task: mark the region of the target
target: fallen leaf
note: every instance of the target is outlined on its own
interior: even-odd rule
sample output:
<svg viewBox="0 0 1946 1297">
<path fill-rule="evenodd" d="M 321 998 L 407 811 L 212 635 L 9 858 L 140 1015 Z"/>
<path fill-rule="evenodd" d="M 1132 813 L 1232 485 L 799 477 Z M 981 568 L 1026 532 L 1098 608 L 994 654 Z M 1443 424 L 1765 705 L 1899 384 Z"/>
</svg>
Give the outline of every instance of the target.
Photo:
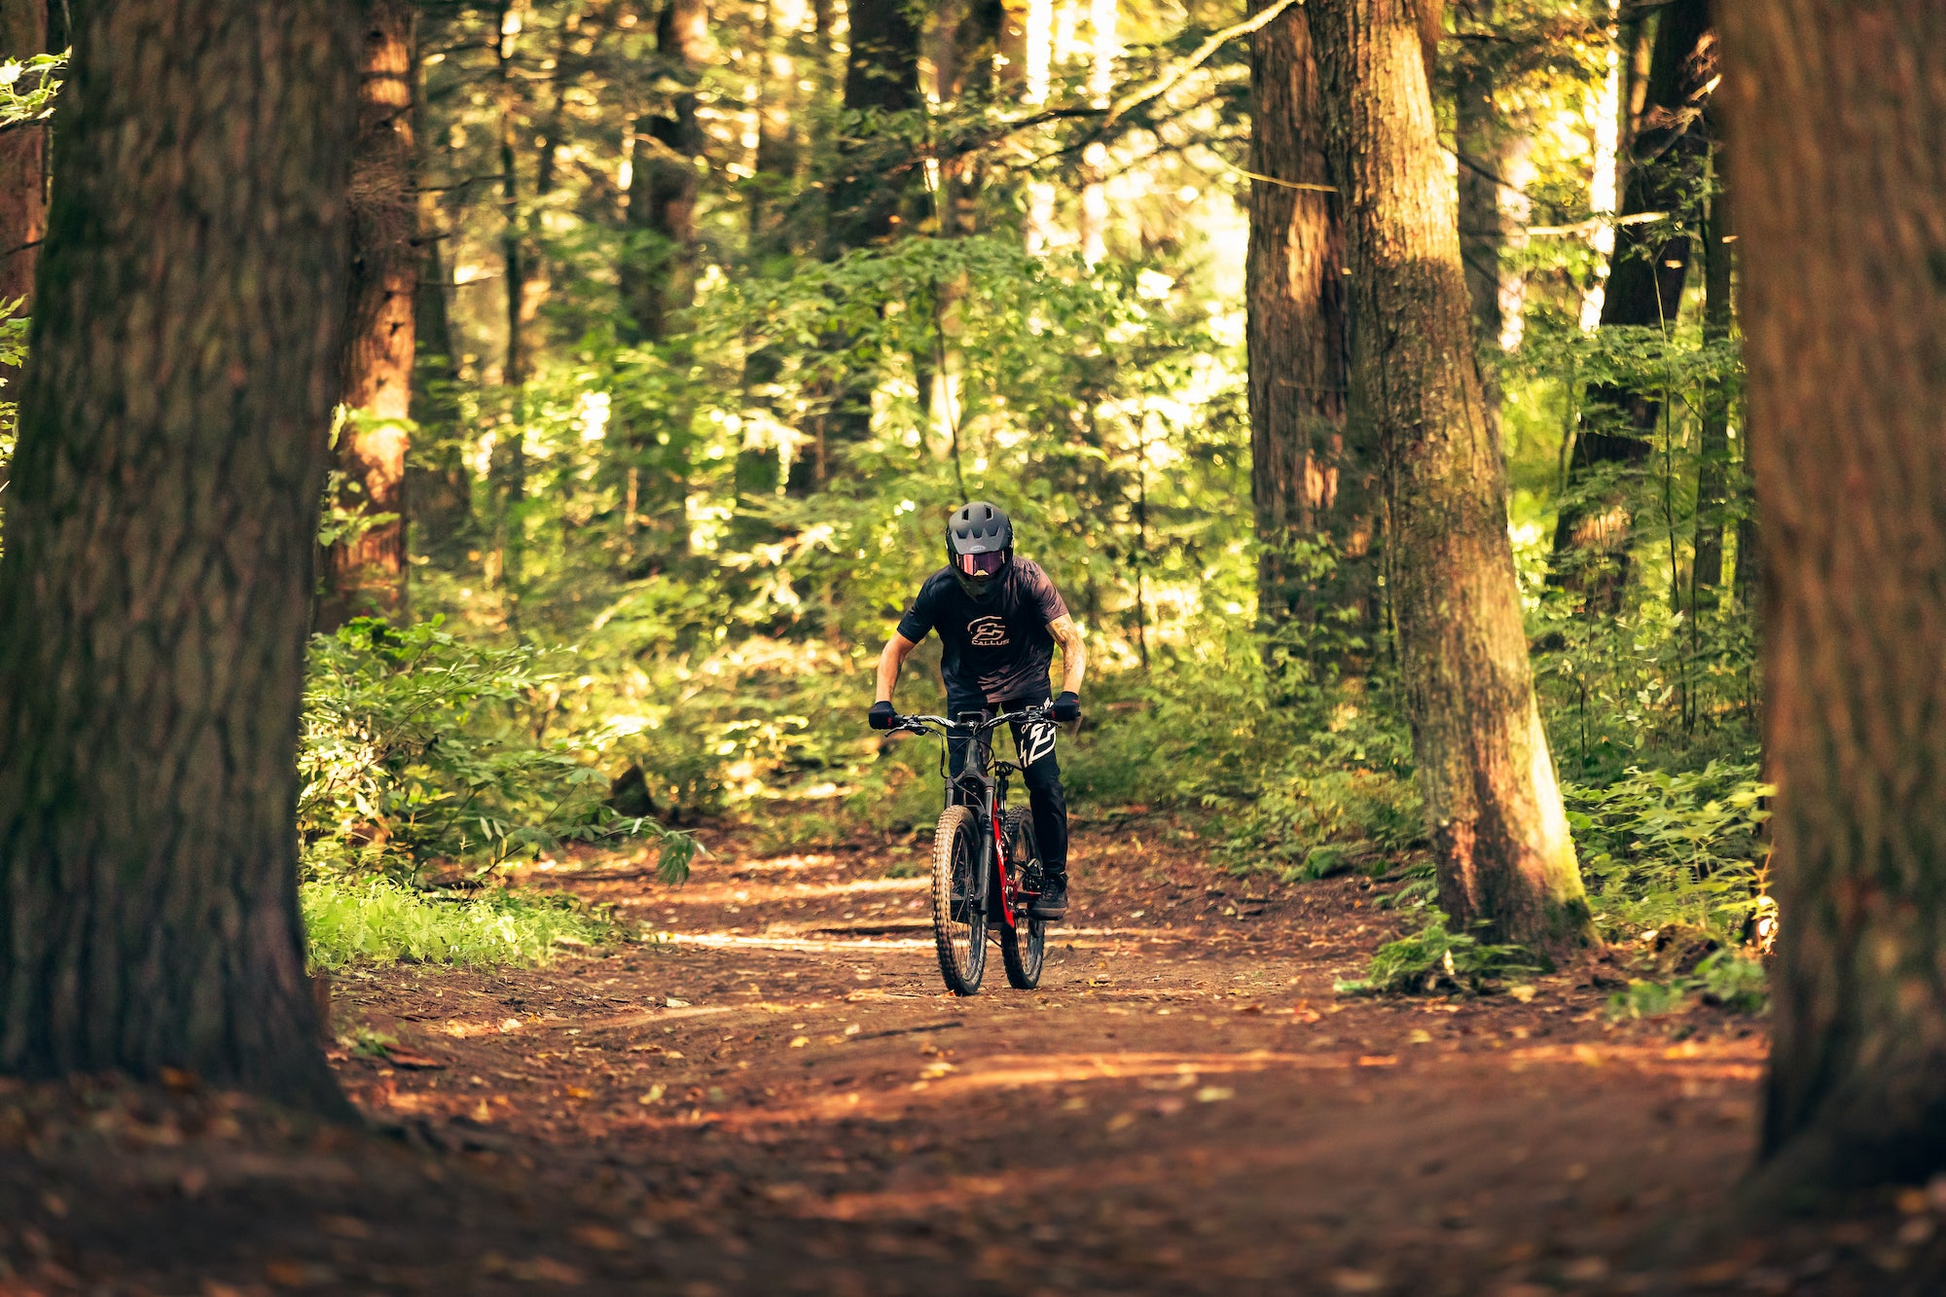
<svg viewBox="0 0 1946 1297">
<path fill-rule="evenodd" d="M 273 1259 L 265 1262 L 264 1266 L 265 1276 L 270 1283 L 279 1287 L 296 1287 L 305 1285 L 308 1276 L 304 1267 L 291 1260 L 283 1259 Z"/>
<path fill-rule="evenodd" d="M 1386 1067 L 1395 1066 L 1398 1060 L 1396 1055 L 1361 1055 L 1356 1062 L 1359 1067 Z"/>
<path fill-rule="evenodd" d="M 1521 1003 L 1530 1003 L 1537 993 L 1537 987 L 1530 985 L 1523 984 L 1509 987 L 1508 994 Z"/>
<path fill-rule="evenodd" d="M 808 1037 L 799 1035 L 791 1040 L 788 1047 L 793 1049 L 806 1047 L 810 1042 Z"/>
<path fill-rule="evenodd" d="M 1235 1090 L 1229 1087 L 1211 1086 L 1204 1086 L 1197 1091 L 1196 1096 L 1197 1102 L 1208 1103 L 1224 1101 L 1234 1098 Z"/>
<path fill-rule="evenodd" d="M 396 1045 L 392 1045 L 385 1048 L 386 1060 L 397 1067 L 415 1070 L 442 1070 L 448 1065 L 437 1058 Z"/>
<path fill-rule="evenodd" d="M 620 1251 L 629 1247 L 629 1239 L 619 1231 L 601 1225 L 587 1224 L 576 1228 L 573 1232 L 576 1239 L 587 1245 L 603 1251 Z"/>
</svg>

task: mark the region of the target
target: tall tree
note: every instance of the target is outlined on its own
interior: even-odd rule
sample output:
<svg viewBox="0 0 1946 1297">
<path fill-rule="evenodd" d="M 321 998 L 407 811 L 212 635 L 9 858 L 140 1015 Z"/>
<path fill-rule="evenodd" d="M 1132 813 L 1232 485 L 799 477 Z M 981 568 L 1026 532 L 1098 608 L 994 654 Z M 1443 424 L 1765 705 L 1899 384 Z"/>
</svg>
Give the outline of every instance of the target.
<svg viewBox="0 0 1946 1297">
<path fill-rule="evenodd" d="M 525 443 L 526 389 L 532 364 L 527 335 L 530 317 L 528 295 L 529 271 L 519 183 L 521 124 L 516 59 L 524 23 L 522 0 L 500 0 L 495 10 L 496 37 L 494 41 L 500 183 L 500 237 L 504 280 L 506 340 L 501 379 L 510 396 L 508 414 L 493 449 L 490 473 L 493 488 L 496 573 L 489 575 L 501 587 L 508 625 L 518 634 L 523 561 L 527 464 Z"/>
<path fill-rule="evenodd" d="M 1838 10 L 1814 0 L 1724 6 L 1732 165 L 1743 266 L 1743 318 L 1757 486 L 1766 521 L 1768 750 L 1778 785 L 1774 884 L 1783 924 L 1772 981 L 1775 1029 L 1766 1094 L 1759 1193 L 1776 1203 L 1887 1179 L 1922 1180 L 1946 1164 L 1946 1000 L 1940 976 L 1946 932 L 1946 682 L 1937 665 L 1946 651 L 1946 360 L 1946 153 L 1946 9 L 1928 0 L 1862 0 Z"/>
<path fill-rule="evenodd" d="M 1695 602 L 1713 602 L 1723 578 L 1725 511 L 1728 500 L 1729 462 L 1730 384 L 1721 376 L 1708 382 L 1699 430 L 1696 528 L 1692 561 L 1692 595 Z M 1711 169 L 1713 185 L 1702 230 L 1705 264 L 1703 343 L 1718 347 L 1730 339 L 1733 323 L 1734 236 L 1732 232 L 1730 195 L 1722 180 L 1724 152 L 1720 139 L 1721 113 L 1711 113 Z"/>
<path fill-rule="evenodd" d="M 1619 611 L 1626 584 L 1633 521 L 1625 494 L 1611 479 L 1646 460 L 1661 413 L 1660 390 L 1592 383 L 1586 393 L 1584 418 L 1570 459 L 1569 500 L 1558 510 L 1552 579 L 1582 593 L 1591 612 Z M 1627 138 L 1629 168 L 1619 218 L 1682 214 L 1706 143 L 1705 132 L 1690 130 L 1701 119 L 1716 83 L 1715 41 L 1708 0 L 1672 0 L 1659 9 L 1642 111 Z M 1664 219 L 1618 224 L 1598 326 L 1672 326 L 1678 315 L 1691 252 L 1688 233 Z"/>
<path fill-rule="evenodd" d="M 909 221 L 919 173 L 917 160 L 896 133 L 886 131 L 887 118 L 921 107 L 919 80 L 920 32 L 904 0 L 855 0 L 849 9 L 849 46 L 843 88 L 843 105 L 848 121 L 847 138 L 841 141 L 836 174 L 832 181 L 827 253 L 831 255 L 885 241 Z"/>
<path fill-rule="evenodd" d="M 705 143 L 697 115 L 696 81 L 708 55 L 707 11 L 703 0 L 665 0 L 656 23 L 657 63 L 663 84 L 673 86 L 663 111 L 645 116 L 637 123 L 635 157 L 628 206 L 628 224 L 635 245 L 622 265 L 622 289 L 628 315 L 642 338 L 659 341 L 669 334 L 671 312 L 687 309 L 693 297 L 696 265 L 697 164 Z"/>
<path fill-rule="evenodd" d="M 1559 951 L 1592 940 L 1592 926 L 1534 692 L 1507 523 L 1505 472 L 1499 440 L 1485 413 L 1456 224 L 1455 197 L 1445 169 L 1412 0 L 1314 0 L 1306 6 L 1318 62 L 1332 175 L 1343 200 L 1350 293 L 1351 419 L 1375 428 L 1391 518 L 1386 551 L 1418 777 L 1432 831 L 1442 905 L 1461 926 L 1483 920 L 1494 935 Z"/>
<path fill-rule="evenodd" d="M 319 1109 L 347 1111 L 319 1050 L 298 918 L 295 762 L 315 538 L 342 347 L 349 258 L 346 210 L 357 50 L 356 12 L 334 0 L 121 0 L 76 6 L 75 57 L 55 146 L 58 175 L 42 267 L 0 570 L 0 624 L 31 633 L 0 635 L 0 1071 L 31 1076 L 115 1069 L 149 1078 L 170 1067 Z"/>
<path fill-rule="evenodd" d="M 833 259 L 849 251 L 883 243 L 910 228 L 921 173 L 918 160 L 895 119 L 921 107 L 919 80 L 920 32 L 904 0 L 854 0 L 848 11 L 848 49 L 843 87 L 844 131 L 832 158 L 823 255 Z M 829 395 L 830 409 L 814 423 L 813 443 L 792 462 L 789 485 L 795 493 L 823 487 L 835 466 L 836 448 L 864 440 L 869 431 L 871 394 L 876 378 L 874 365 L 855 362 Z M 835 353 L 849 351 L 848 338 L 826 338 L 827 349 Z"/>
<path fill-rule="evenodd" d="M 1500 101 L 1506 41 L 1497 27 L 1497 0 L 1464 0 L 1458 11 L 1467 21 L 1457 40 L 1453 69 L 1460 240 L 1479 346 L 1484 359 L 1483 380 L 1489 418 L 1498 421 L 1502 403 L 1498 355 L 1520 336 L 1524 277 L 1504 263 L 1507 248 L 1525 243 L 1526 197 L 1522 189 L 1531 143 L 1504 111 Z"/>
<path fill-rule="evenodd" d="M 0 132 L 0 301 L 31 297 L 40 245 L 45 229 L 47 170 L 47 131 L 42 123 Z M 23 59 L 45 52 L 48 40 L 48 0 L 0 0 L 0 57 Z"/>
<path fill-rule="evenodd" d="M 317 629 L 330 631 L 355 615 L 401 616 L 407 596 L 406 464 L 412 399 L 420 261 L 413 125 L 417 53 L 417 0 L 363 0 L 363 57 L 358 94 L 358 133 L 351 180 L 352 264 L 342 403 L 348 413 L 336 445 L 340 511 L 357 521 L 324 550 L 322 588 L 316 615 Z"/>
<path fill-rule="evenodd" d="M 1259 606 L 1264 622 L 1275 627 L 1295 617 L 1310 630 L 1326 612 L 1348 636 L 1367 638 L 1375 628 L 1376 550 L 1372 449 L 1345 424 L 1346 362 L 1343 234 L 1336 196 L 1331 191 L 1309 27 L 1295 6 L 1252 35 L 1250 236 L 1246 266 L 1253 503 L 1259 540 Z M 1318 575 L 1316 550 L 1333 562 L 1329 575 Z"/>
</svg>

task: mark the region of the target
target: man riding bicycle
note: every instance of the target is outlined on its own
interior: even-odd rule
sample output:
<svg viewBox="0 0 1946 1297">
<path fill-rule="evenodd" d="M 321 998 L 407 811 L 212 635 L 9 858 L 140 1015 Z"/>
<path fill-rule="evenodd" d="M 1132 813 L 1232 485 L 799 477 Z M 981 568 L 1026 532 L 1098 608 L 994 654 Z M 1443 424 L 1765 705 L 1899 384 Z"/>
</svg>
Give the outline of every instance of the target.
<svg viewBox="0 0 1946 1297">
<path fill-rule="evenodd" d="M 949 564 L 928 577 L 881 654 L 869 722 L 875 730 L 888 728 L 896 715 L 891 699 L 905 660 L 929 631 L 937 629 L 943 645 L 942 668 L 949 717 L 996 708 L 1001 715 L 1048 703 L 1053 647 L 1060 644 L 1063 661 L 1063 689 L 1052 705 L 1053 721 L 1077 720 L 1086 658 L 1081 635 L 1052 581 L 1035 562 L 1015 558 L 1013 526 L 1003 510 L 977 500 L 950 515 L 946 539 Z M 1030 799 L 1034 833 L 1042 858 L 1042 888 L 1030 911 L 1043 920 L 1062 920 L 1066 911 L 1067 812 L 1056 756 L 1053 722 L 1016 722 L 1011 728 Z M 969 739 L 961 737 L 949 741 L 951 773 L 957 777 L 965 764 Z"/>
</svg>

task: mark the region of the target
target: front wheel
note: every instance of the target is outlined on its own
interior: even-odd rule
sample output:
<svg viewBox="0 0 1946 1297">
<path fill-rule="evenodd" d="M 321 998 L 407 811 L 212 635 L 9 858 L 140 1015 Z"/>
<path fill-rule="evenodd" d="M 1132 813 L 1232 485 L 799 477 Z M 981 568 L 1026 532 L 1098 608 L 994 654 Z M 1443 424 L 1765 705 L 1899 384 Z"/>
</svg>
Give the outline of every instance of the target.
<svg viewBox="0 0 1946 1297">
<path fill-rule="evenodd" d="M 986 913 L 979 894 L 977 871 L 984 857 L 976 817 L 968 807 L 957 805 L 946 808 L 937 824 L 933 854 L 932 883 L 933 923 L 940 967 L 947 989 L 956 996 L 976 995 L 983 977 L 986 954 Z"/>
<path fill-rule="evenodd" d="M 1024 990 L 1036 989 L 1041 976 L 1045 950 L 1045 921 L 1032 916 L 1027 905 L 1017 909 L 1012 925 L 1002 927 L 999 934 L 1003 962 L 1010 986 Z M 1003 833 L 1008 846 L 1010 871 L 1018 876 L 1022 887 L 1040 887 L 1041 867 L 1030 815 L 1024 808 L 1014 808 L 1007 812 L 1003 825 Z"/>
</svg>

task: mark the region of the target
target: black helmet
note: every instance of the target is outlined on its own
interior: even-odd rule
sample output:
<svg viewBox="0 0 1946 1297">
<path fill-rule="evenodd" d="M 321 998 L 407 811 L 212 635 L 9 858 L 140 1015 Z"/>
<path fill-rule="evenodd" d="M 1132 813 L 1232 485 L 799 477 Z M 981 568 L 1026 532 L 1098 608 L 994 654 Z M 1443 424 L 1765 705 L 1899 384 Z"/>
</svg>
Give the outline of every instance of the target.
<svg viewBox="0 0 1946 1297">
<path fill-rule="evenodd" d="M 972 501 L 950 515 L 947 531 L 947 554 L 949 563 L 962 587 L 969 596 L 977 600 L 985 598 L 997 586 L 999 578 L 1013 558 L 1013 527 L 1006 513 L 995 505 L 982 501 Z"/>
</svg>

